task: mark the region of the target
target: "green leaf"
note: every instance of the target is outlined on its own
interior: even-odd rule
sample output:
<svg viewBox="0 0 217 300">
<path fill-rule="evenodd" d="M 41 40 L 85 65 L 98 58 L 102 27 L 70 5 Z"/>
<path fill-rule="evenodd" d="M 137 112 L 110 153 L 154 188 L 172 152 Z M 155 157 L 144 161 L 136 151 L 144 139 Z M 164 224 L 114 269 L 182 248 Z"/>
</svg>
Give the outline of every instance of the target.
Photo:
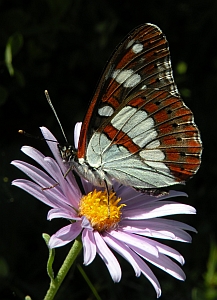
<svg viewBox="0 0 217 300">
<path fill-rule="evenodd" d="M 49 251 L 49 255 L 47 263 L 47 271 L 49 278 L 50 276 L 51 281 L 54 281 L 54 277 L 53 266 L 52 268 L 53 264 L 55 255 L 55 249 L 51 249 L 48 247 Z M 48 234 L 44 233 L 42 236 L 45 241 L 47 246 L 48 246 L 49 241 L 50 240 L 50 236 Z"/>
</svg>

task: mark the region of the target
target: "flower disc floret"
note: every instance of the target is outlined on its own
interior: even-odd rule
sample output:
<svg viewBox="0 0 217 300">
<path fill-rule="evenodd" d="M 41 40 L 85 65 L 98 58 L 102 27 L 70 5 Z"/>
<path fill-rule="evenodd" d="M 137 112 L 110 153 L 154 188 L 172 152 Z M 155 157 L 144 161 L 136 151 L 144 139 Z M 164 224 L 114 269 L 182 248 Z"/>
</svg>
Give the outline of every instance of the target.
<svg viewBox="0 0 217 300">
<path fill-rule="evenodd" d="M 95 190 L 82 197 L 79 207 L 79 215 L 84 216 L 88 219 L 94 229 L 100 232 L 107 230 L 116 228 L 121 219 L 121 209 L 126 205 L 124 204 L 118 205 L 121 199 L 116 196 L 115 192 L 109 192 L 109 194 L 105 191 L 97 191 Z"/>
</svg>

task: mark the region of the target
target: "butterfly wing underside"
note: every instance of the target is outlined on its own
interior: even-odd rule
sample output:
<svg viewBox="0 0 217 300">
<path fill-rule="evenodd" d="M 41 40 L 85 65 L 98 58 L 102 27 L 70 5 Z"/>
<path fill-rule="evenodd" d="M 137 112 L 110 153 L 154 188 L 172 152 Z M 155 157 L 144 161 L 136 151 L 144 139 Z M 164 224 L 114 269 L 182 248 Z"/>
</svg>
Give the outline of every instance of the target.
<svg viewBox="0 0 217 300">
<path fill-rule="evenodd" d="M 194 122 L 193 115 L 189 108 L 183 103 L 173 79 L 168 43 L 165 36 L 157 26 L 150 24 L 146 24 L 134 29 L 117 48 L 107 65 L 97 88 L 82 125 L 78 148 L 78 158 L 85 158 L 93 168 L 101 168 L 113 178 L 125 185 L 130 185 L 138 188 L 161 187 L 185 181 L 195 174 L 200 165 L 201 153 L 201 142 L 199 132 Z"/>
</svg>

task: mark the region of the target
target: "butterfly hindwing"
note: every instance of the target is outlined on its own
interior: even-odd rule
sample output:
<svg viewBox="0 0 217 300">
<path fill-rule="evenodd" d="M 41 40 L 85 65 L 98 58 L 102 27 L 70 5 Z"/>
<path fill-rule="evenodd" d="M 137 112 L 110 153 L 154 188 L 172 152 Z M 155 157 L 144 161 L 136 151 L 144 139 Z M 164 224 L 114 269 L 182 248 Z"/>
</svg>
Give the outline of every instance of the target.
<svg viewBox="0 0 217 300">
<path fill-rule="evenodd" d="M 112 118 L 110 123 L 104 129 L 102 133 L 109 137 L 110 141 L 110 145 L 106 151 L 113 145 L 123 146 L 127 149 L 129 154 L 151 169 L 154 174 L 163 174 L 168 177 L 169 176 L 178 182 L 185 181 L 192 176 L 197 170 L 200 164 L 201 144 L 197 129 L 192 118 L 192 113 L 184 104 L 182 100 L 166 91 L 147 90 L 130 100 L 127 104 L 116 116 Z M 146 174 L 144 173 L 142 177 L 147 182 Z M 126 157 L 125 162 L 127 164 L 128 157 Z M 162 181 L 161 185 L 165 185 Z"/>
</svg>

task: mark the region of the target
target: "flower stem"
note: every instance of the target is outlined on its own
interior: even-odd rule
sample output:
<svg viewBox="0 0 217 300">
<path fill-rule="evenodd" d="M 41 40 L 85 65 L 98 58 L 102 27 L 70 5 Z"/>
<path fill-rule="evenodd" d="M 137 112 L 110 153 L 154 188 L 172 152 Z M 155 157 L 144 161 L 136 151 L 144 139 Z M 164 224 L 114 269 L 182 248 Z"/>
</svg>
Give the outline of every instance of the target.
<svg viewBox="0 0 217 300">
<path fill-rule="evenodd" d="M 68 254 L 63 263 L 55 279 L 53 280 L 51 280 L 49 289 L 46 294 L 44 298 L 44 300 L 53 300 L 61 284 L 71 267 L 76 258 L 80 252 L 82 248 L 82 243 L 80 239 L 76 239 Z"/>
</svg>

